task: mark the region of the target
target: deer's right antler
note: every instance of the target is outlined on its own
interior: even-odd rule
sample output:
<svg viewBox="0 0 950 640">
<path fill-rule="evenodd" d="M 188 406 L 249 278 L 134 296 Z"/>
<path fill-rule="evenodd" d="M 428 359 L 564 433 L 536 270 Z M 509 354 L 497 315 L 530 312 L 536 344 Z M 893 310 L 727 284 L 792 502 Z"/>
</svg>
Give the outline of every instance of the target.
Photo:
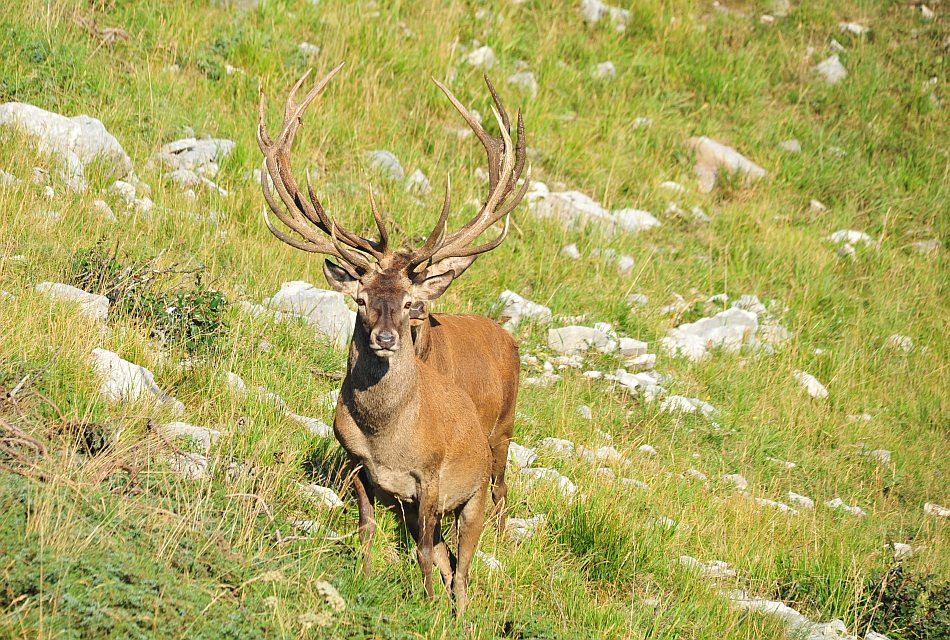
<svg viewBox="0 0 950 640">
<path fill-rule="evenodd" d="M 265 225 L 281 241 L 301 250 L 335 256 L 346 266 L 365 272 L 372 268 L 368 255 L 378 260 L 388 253 L 388 237 L 383 219 L 371 195 L 373 214 L 381 235 L 380 241 L 369 240 L 346 229 L 328 216 L 315 193 L 308 172 L 307 177 L 308 198 L 303 197 L 291 168 L 291 149 L 304 112 L 344 64 L 340 64 L 316 84 L 298 104 L 294 101 L 296 93 L 310 73 L 309 69 L 295 84 L 286 101 L 282 126 L 275 140 L 270 137 L 265 124 L 265 99 L 262 87 L 260 97 L 257 139 L 265 158 L 261 181 L 263 193 L 268 206 L 278 219 L 299 237 L 277 230 L 264 210 Z M 283 203 L 283 207 L 274 199 L 268 175 Z"/>
</svg>

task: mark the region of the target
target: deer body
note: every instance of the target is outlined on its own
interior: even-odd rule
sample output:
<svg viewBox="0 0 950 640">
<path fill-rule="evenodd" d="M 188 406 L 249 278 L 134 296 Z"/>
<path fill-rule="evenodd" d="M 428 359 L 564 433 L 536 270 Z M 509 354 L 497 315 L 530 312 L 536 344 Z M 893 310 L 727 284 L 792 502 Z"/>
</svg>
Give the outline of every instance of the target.
<svg viewBox="0 0 950 640">
<path fill-rule="evenodd" d="M 291 171 L 291 147 L 305 110 L 343 65 L 339 66 L 318 82 L 298 104 L 294 99 L 307 74 L 298 81 L 285 104 L 283 125 L 275 139 L 267 133 L 263 92 L 259 109 L 258 142 L 266 161 L 260 184 L 269 209 L 291 232 L 278 230 L 264 211 L 265 224 L 274 236 L 297 249 L 331 256 L 336 262 L 324 260 L 324 272 L 331 287 L 353 298 L 358 308 L 345 377 L 336 408 L 334 434 L 349 457 L 358 509 L 364 574 L 371 571 L 371 549 L 375 528 L 374 505 L 377 500 L 395 511 L 415 539 L 426 594 L 432 597 L 432 567 L 437 566 L 454 601 L 458 615 L 462 615 L 467 599 L 468 571 L 483 527 L 489 482 L 494 481 L 493 498 L 499 507 L 499 532 L 504 527 L 505 467 L 517 396 L 519 361 L 515 342 L 492 321 L 474 316 L 432 316 L 420 327 L 415 311 L 435 299 L 483 253 L 498 247 L 507 235 L 509 215 L 528 190 L 528 179 L 518 186 L 526 155 L 523 118 L 517 118 L 518 143 L 513 144 L 507 112 L 486 76 L 501 136 L 490 136 L 444 85 L 435 81 L 476 134 L 488 155 L 489 195 L 478 213 L 454 233 L 444 231 L 451 205 L 448 181 L 441 216 L 421 248 L 392 251 L 386 222 L 370 190 L 370 203 L 380 239 L 374 241 L 344 228 L 327 215 L 308 180 L 305 196 Z M 454 516 L 457 533 L 457 559 L 441 537 L 441 518 Z M 483 233 L 504 219 L 504 229 L 491 241 L 472 245 Z"/>
<path fill-rule="evenodd" d="M 520 365 L 517 345 L 509 333 L 493 321 L 483 316 L 455 314 L 433 314 L 422 317 L 413 329 L 415 350 L 419 358 L 451 378 L 474 402 L 482 430 L 487 437 L 492 456 L 492 499 L 498 510 L 498 531 L 503 532 L 505 525 L 507 486 L 505 480 L 508 447 L 513 435 L 516 403 L 519 383 Z"/>
</svg>

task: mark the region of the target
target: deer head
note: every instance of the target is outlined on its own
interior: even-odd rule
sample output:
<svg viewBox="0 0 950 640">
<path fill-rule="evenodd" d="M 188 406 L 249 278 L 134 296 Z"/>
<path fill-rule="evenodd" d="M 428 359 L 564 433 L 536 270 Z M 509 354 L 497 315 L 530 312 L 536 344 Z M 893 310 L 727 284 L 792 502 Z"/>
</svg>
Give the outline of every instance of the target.
<svg viewBox="0 0 950 640">
<path fill-rule="evenodd" d="M 494 102 L 492 110 L 500 130 L 500 136 L 490 136 L 472 115 L 441 82 L 433 80 L 469 125 L 487 153 L 489 190 L 487 198 L 474 217 L 455 232 L 446 234 L 446 224 L 451 206 L 450 183 L 447 178 L 442 210 L 437 222 L 421 247 L 395 250 L 390 249 L 386 213 L 378 206 L 371 188 L 368 199 L 380 238 L 370 239 L 347 230 L 325 213 L 307 174 L 307 197 L 301 193 L 291 169 L 291 147 L 304 112 L 343 65 L 341 64 L 319 81 L 299 103 L 295 102 L 296 93 L 311 72 L 305 73 L 291 90 L 285 106 L 282 127 L 274 140 L 267 132 L 265 121 L 265 100 L 262 88 L 259 108 L 258 143 L 265 157 L 262 175 L 262 190 L 269 209 L 292 233 L 277 229 L 264 209 L 264 219 L 268 229 L 280 240 L 300 250 L 328 255 L 335 261 L 325 260 L 324 272 L 329 283 L 334 289 L 352 297 L 358 305 L 358 327 L 368 337 L 369 347 L 377 357 L 388 358 L 409 342 L 410 320 L 424 313 L 424 305 L 442 295 L 454 279 L 461 275 L 478 256 L 500 245 L 508 234 L 510 213 L 524 197 L 529 185 L 527 175 L 519 189 L 518 182 L 525 168 L 525 139 L 523 119 L 519 110 L 517 121 L 517 144 L 511 141 L 509 116 L 487 75 L 485 80 Z M 479 235 L 503 220 L 503 227 L 495 238 L 482 244 L 472 245 Z M 275 189 L 281 202 L 274 197 Z"/>
</svg>

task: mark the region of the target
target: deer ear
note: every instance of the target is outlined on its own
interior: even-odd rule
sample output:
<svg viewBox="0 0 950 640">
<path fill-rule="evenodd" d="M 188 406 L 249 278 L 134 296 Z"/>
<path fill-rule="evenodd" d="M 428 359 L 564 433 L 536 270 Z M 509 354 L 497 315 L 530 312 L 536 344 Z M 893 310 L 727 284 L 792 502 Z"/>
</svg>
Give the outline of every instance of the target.
<svg viewBox="0 0 950 640">
<path fill-rule="evenodd" d="M 450 270 L 454 271 L 454 278 L 460 277 L 473 263 L 479 254 L 470 256 L 458 257 L 448 257 L 430 266 L 427 270 L 427 274 L 433 275 L 442 273 Z"/>
<path fill-rule="evenodd" d="M 331 287 L 336 291 L 355 298 L 358 291 L 359 280 L 347 272 L 346 270 L 327 259 L 324 262 L 324 266 L 323 270 L 326 278 Z"/>
<path fill-rule="evenodd" d="M 451 270 L 427 278 L 417 284 L 413 285 L 413 299 L 418 300 L 429 301 L 434 300 L 441 296 L 455 278 L 455 272 Z"/>
</svg>

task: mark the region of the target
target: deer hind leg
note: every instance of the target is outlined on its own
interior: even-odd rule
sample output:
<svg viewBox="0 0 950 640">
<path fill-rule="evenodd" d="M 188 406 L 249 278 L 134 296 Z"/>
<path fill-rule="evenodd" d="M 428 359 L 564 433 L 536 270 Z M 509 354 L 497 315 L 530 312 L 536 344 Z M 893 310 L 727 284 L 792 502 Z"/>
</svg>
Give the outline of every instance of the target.
<svg viewBox="0 0 950 640">
<path fill-rule="evenodd" d="M 459 525 L 458 558 L 453 587 L 454 588 L 455 612 L 458 618 L 462 619 L 467 603 L 468 575 L 472 559 L 478 544 L 484 523 L 485 509 L 487 498 L 487 485 L 483 485 L 474 496 L 457 511 L 457 517 Z"/>
<path fill-rule="evenodd" d="M 359 514 L 358 530 L 363 554 L 362 567 L 363 575 L 369 577 L 372 573 L 372 543 L 376 528 L 373 503 L 374 499 L 371 486 L 365 481 L 363 468 L 351 460 L 350 465 L 353 470 L 353 488 L 357 503 Z"/>
<path fill-rule="evenodd" d="M 496 513 L 496 531 L 499 536 L 503 535 L 506 526 L 508 489 L 505 478 L 507 465 L 508 447 L 510 440 L 510 429 L 509 435 L 492 447 L 492 471 L 491 475 L 492 491 L 492 499 Z"/>
<path fill-rule="evenodd" d="M 436 522 L 434 537 L 433 559 L 441 574 L 447 595 L 451 597 L 454 572 L 456 564 L 456 558 L 452 553 L 442 535 L 441 524 L 441 517 Z"/>
<path fill-rule="evenodd" d="M 416 525 L 417 559 L 421 569 L 426 596 L 431 599 L 434 594 L 432 578 L 432 568 L 436 559 L 435 546 L 435 534 L 439 519 L 436 512 L 436 500 L 438 493 L 437 488 L 429 487 L 420 482 L 419 493 L 420 497 L 418 507 L 415 513 L 416 517 Z"/>
</svg>

